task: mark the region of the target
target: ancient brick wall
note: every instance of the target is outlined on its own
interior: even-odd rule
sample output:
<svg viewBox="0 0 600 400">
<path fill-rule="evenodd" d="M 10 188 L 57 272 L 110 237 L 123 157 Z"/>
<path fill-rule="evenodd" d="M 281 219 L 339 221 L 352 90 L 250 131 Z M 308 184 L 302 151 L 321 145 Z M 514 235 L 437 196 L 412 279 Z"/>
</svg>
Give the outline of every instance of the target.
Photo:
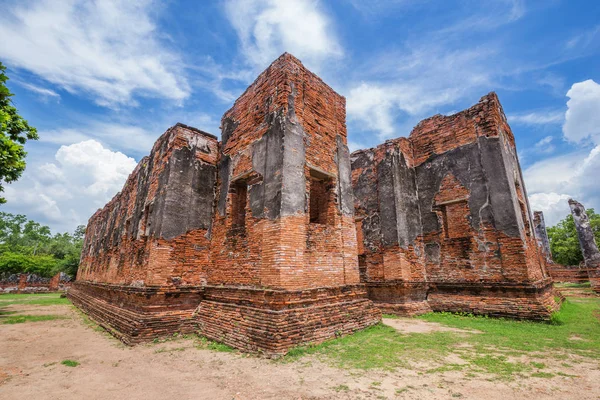
<svg viewBox="0 0 600 400">
<path fill-rule="evenodd" d="M 437 115 L 419 123 L 407 139 L 391 140 L 376 148 L 352 153 L 352 168 L 358 236 L 362 242 L 359 246 L 362 279 L 370 289 L 370 298 L 387 306 L 413 298 L 412 308 L 395 306 L 399 312 L 426 311 L 427 307 L 416 307 L 414 299 L 420 298 L 436 310 L 458 310 L 461 306 L 465 311 L 498 314 L 492 305 L 497 297 L 501 308 L 503 300 L 491 291 L 494 286 L 510 286 L 512 302 L 521 296 L 523 302 L 540 300 L 538 310 L 557 307 L 547 302 L 553 297 L 545 294 L 550 283 L 546 269 L 545 258 L 538 247 L 532 227 L 530 210 L 516 152 L 514 138 L 496 95 L 491 92 L 471 108 L 450 116 Z M 524 316 L 515 312 L 521 305 L 506 307 L 507 315 Z M 544 281 L 540 288 L 527 292 L 524 287 Z M 471 293 L 479 286 L 479 295 Z"/>
<path fill-rule="evenodd" d="M 194 329 L 209 337 L 240 348 L 278 354 L 297 344 L 320 341 L 377 323 L 381 315 L 368 298 L 359 278 L 350 176 L 351 172 L 345 122 L 345 100 L 291 55 L 284 54 L 265 70 L 222 118 L 222 142 L 207 134 L 179 124 L 169 130 L 158 140 L 149 156 L 141 161 L 119 194 L 91 218 L 87 230 L 78 280 L 69 295 L 74 302 L 127 343 L 135 343 L 172 332 Z"/>
<path fill-rule="evenodd" d="M 218 143 L 216 137 L 178 123 L 165 132 L 156 142 L 150 155 L 141 160 L 126 182 L 123 189 L 107 205 L 92 216 L 88 224 L 77 280 L 114 284 L 131 284 L 140 286 L 167 285 L 199 285 L 205 277 L 209 259 L 210 239 L 208 235 L 212 222 Z"/>
<path fill-rule="evenodd" d="M 223 133 L 222 153 L 219 165 L 218 202 L 213 233 L 212 259 L 214 267 L 209 272 L 208 283 L 262 286 L 274 288 L 297 289 L 358 283 L 356 240 L 352 216 L 349 156 L 346 143 L 345 100 L 291 55 L 284 54 L 259 76 L 256 80 L 225 114 L 222 121 Z"/>
</svg>

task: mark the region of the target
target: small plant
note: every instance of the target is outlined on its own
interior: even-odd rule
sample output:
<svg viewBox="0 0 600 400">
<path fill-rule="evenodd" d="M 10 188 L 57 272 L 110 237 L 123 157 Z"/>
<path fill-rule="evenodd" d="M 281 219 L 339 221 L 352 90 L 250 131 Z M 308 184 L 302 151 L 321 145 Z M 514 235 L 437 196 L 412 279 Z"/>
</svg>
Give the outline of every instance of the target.
<svg viewBox="0 0 600 400">
<path fill-rule="evenodd" d="M 554 374 L 546 372 L 539 371 L 531 374 L 532 377 L 545 378 L 550 378 L 554 377 Z"/>
<path fill-rule="evenodd" d="M 70 367 L 76 367 L 81 364 L 80 363 L 76 361 L 67 359 L 62 361 L 61 364 Z"/>
<path fill-rule="evenodd" d="M 347 385 L 341 384 L 332 388 L 332 389 L 338 392 L 342 392 L 342 391 L 346 392 L 350 390 L 350 389 Z"/>
</svg>

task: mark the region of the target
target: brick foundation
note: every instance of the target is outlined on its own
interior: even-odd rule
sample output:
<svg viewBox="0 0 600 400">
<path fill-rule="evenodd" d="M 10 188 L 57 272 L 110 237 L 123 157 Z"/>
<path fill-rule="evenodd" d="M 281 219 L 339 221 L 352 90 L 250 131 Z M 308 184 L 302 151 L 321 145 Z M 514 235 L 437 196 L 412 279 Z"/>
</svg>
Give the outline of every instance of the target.
<svg viewBox="0 0 600 400">
<path fill-rule="evenodd" d="M 430 283 L 431 290 L 428 296 L 428 302 L 433 311 L 459 312 L 500 317 L 507 317 L 519 319 L 542 320 L 548 320 L 552 313 L 560 309 L 560 303 L 555 300 L 556 295 L 551 278 L 531 284 L 497 283 L 468 284 L 464 283 Z"/>
<path fill-rule="evenodd" d="M 122 285 L 89 283 L 79 281 L 74 283 L 68 294 L 69 299 L 79 308 L 86 313 L 95 321 L 125 343 L 132 344 L 149 341 L 160 337 L 169 336 L 176 332 L 189 333 L 197 331 L 192 316 L 202 298 L 202 287 L 165 288 L 159 287 L 134 287 Z"/>
<path fill-rule="evenodd" d="M 405 316 L 411 316 L 423 314 L 432 311 L 427 299 L 428 285 L 426 282 L 421 282 L 387 281 L 385 282 L 372 282 L 367 284 L 368 296 L 374 303 L 376 307 L 380 309 L 383 314 L 393 314 Z"/>
<path fill-rule="evenodd" d="M 366 290 L 360 285 L 331 288 L 323 288 L 294 291 L 242 288 L 214 287 L 205 287 L 205 297 L 199 307 L 195 317 L 201 333 L 210 338 L 247 351 L 264 353 L 270 355 L 284 354 L 291 348 L 300 344 L 315 343 L 354 332 L 379 322 L 381 314 L 366 297 Z"/>
</svg>

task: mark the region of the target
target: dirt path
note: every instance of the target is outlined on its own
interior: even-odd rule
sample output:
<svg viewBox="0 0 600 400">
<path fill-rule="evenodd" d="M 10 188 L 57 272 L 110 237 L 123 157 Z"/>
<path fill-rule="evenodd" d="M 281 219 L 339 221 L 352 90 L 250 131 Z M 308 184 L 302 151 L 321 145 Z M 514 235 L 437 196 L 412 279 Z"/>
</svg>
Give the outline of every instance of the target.
<svg viewBox="0 0 600 400">
<path fill-rule="evenodd" d="M 4 309 L 34 314 L 43 313 L 64 315 L 67 319 L 9 325 L 0 323 L 0 399 L 45 399 L 177 399 L 444 399 L 449 398 L 500 400 L 527 398 L 544 399 L 600 399 L 600 371 L 598 366 L 579 359 L 568 372 L 575 377 L 557 376 L 551 379 L 531 378 L 507 382 L 480 375 L 473 377 L 460 371 L 451 371 L 440 373 L 424 373 L 422 369 L 399 369 L 392 372 L 374 371 L 340 370 L 327 365 L 312 357 L 305 357 L 295 362 L 286 363 L 258 358 L 237 353 L 227 353 L 195 348 L 193 340 L 183 339 L 129 348 L 102 332 L 97 331 L 84 323 L 80 315 L 70 306 L 35 307 L 22 305 L 12 305 Z M 77 360 L 81 364 L 73 368 L 62 365 L 61 360 Z M 428 324 L 419 320 L 418 324 Z"/>
</svg>

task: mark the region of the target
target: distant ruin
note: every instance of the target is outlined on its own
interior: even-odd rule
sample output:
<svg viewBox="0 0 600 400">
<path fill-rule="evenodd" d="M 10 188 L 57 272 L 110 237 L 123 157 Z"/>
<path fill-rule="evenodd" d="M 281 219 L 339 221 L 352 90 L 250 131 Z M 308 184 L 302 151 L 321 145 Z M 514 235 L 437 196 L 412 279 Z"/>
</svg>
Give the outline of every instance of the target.
<svg viewBox="0 0 600 400">
<path fill-rule="evenodd" d="M 569 204 L 575 224 L 584 261 L 584 265 L 587 270 L 592 289 L 596 292 L 600 294 L 600 253 L 585 209 L 583 205 L 574 199 L 569 199 Z"/>
<path fill-rule="evenodd" d="M 348 153 L 344 99 L 286 52 L 269 66 L 222 117 L 222 139 L 179 123 L 160 136 L 149 156 L 141 160 L 121 191 L 89 220 L 78 276 L 69 294 L 74 303 L 128 344 L 178 332 L 198 332 L 210 338 L 247 351 L 282 354 L 298 344 L 315 343 L 377 324 L 382 312 L 409 315 L 431 311 L 454 311 L 542 320 L 558 309 L 547 267 L 547 255 L 538 244 L 512 133 L 496 95 L 491 93 L 469 109 L 451 116 L 435 116 L 420 123 L 408 137 L 388 141 L 377 148 Z"/>
<path fill-rule="evenodd" d="M 51 278 L 44 277 L 29 273 L 11 274 L 0 274 L 0 293 L 41 293 L 61 291 L 66 291 L 71 285 L 72 277 L 60 271 Z"/>
</svg>

